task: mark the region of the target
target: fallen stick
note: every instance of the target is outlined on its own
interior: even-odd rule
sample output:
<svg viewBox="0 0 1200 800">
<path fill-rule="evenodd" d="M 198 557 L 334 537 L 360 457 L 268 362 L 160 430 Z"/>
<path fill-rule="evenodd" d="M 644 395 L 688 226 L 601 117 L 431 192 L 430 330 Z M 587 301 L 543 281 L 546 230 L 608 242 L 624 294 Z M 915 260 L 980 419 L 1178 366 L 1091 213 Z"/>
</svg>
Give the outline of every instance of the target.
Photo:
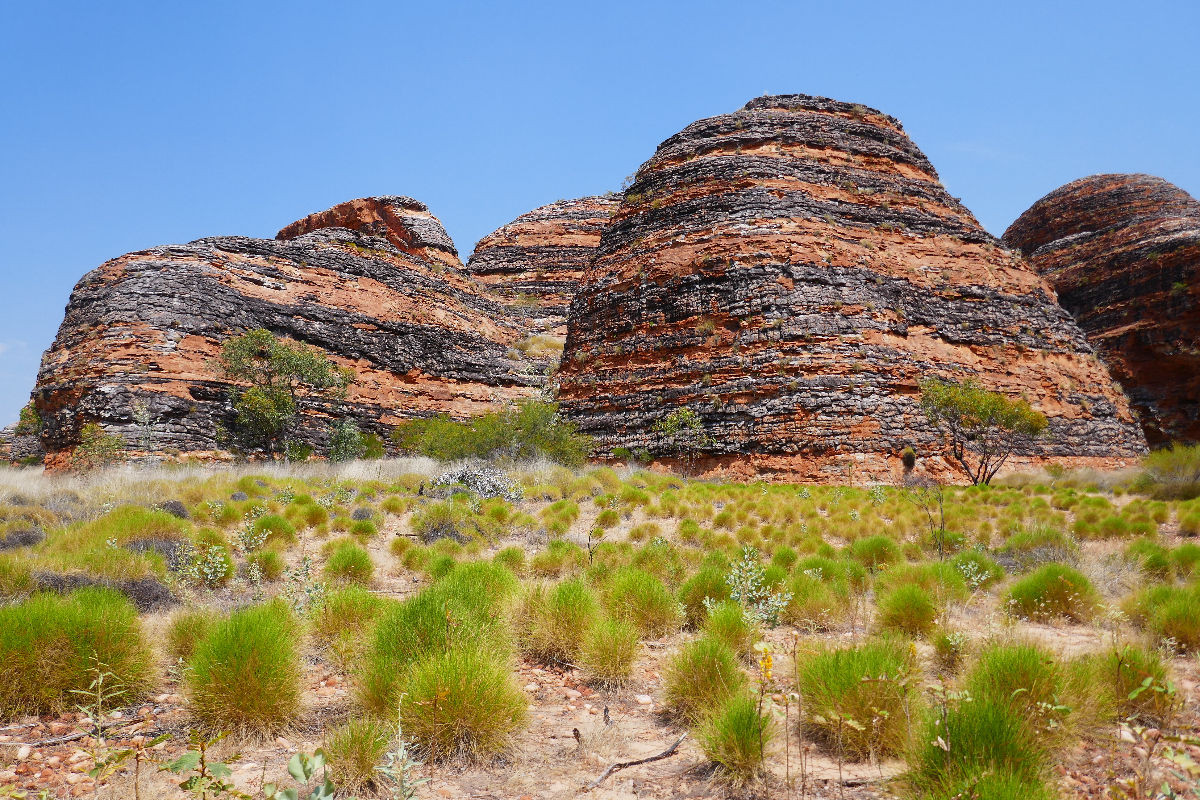
<svg viewBox="0 0 1200 800">
<path fill-rule="evenodd" d="M 68 735 L 30 742 L 0 742 L 0 746 L 18 746 L 43 747 L 61 744 L 96 734 L 94 730 L 81 730 Z M 111 723 L 101 726 L 101 730 L 105 732 L 120 727 L 142 722 L 142 719 L 131 719 Z"/>
<path fill-rule="evenodd" d="M 616 772 L 631 767 L 653 762 L 672 756 L 688 734 L 684 732 L 670 747 L 660 753 L 646 758 L 632 761 L 616 763 L 610 766 L 596 779 L 586 786 L 586 790 L 596 789 L 607 777 Z"/>
</svg>

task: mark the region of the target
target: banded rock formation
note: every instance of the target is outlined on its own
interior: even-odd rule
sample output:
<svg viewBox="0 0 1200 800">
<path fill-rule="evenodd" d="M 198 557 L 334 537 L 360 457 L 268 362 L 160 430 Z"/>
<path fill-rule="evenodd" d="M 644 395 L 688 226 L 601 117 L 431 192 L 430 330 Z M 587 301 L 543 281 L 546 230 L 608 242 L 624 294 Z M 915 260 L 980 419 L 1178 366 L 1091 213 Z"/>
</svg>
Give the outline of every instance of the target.
<svg viewBox="0 0 1200 800">
<path fill-rule="evenodd" d="M 699 413 L 709 437 L 699 466 L 733 472 L 781 473 L 798 480 L 843 478 L 892 480 L 899 474 L 901 449 L 911 444 L 924 456 L 936 452 L 934 434 L 918 408 L 917 384 L 922 377 L 977 378 L 984 386 L 1028 399 L 1049 418 L 1050 434 L 1031 458 L 1062 457 L 1073 463 L 1110 463 L 1139 455 L 1146 445 L 1126 403 L 1073 320 L 1056 302 L 1052 291 L 1020 256 L 1002 248 L 941 185 L 933 167 L 894 118 L 865 107 L 802 95 L 757 98 L 735 113 L 699 120 L 664 142 L 640 170 L 609 225 L 570 312 L 560 395 L 567 413 L 612 456 L 618 447 L 668 454 L 652 426 L 675 409 L 685 405 Z"/>
<path fill-rule="evenodd" d="M 1061 303 L 1073 316 L 1128 393 L 1149 441 L 1157 445 L 1172 440 L 1200 443 L 1200 202 L 1163 179 L 1147 175 L 1110 174 L 1082 178 L 1050 192 L 1019 217 L 1001 237 L 1008 246 L 1020 249 L 1056 290 Z"/>
<path fill-rule="evenodd" d="M 230 422 L 229 387 L 214 364 L 224 338 L 259 326 L 314 346 L 357 374 L 343 411 L 377 432 L 405 418 L 439 412 L 464 417 L 482 413 L 501 401 L 533 395 L 546 381 L 536 366 L 511 348 L 526 331 L 462 272 L 453 246 L 438 221 L 421 204 L 402 198 L 372 198 L 346 203 L 287 227 L 276 241 L 233 236 L 210 238 L 128 254 L 107 262 L 84 277 L 74 289 L 56 339 L 43 358 L 33 399 L 45 425 L 42 437 L 50 467 L 64 465 L 83 425 L 93 421 L 122 434 L 133 451 L 218 454 L 222 449 L 218 428 Z M 312 403 L 302 411 L 319 416 L 335 411 Z M 360 231 L 322 225 L 359 224 Z"/>
<path fill-rule="evenodd" d="M 466 265 L 466 271 L 514 305 L 514 311 L 529 319 L 531 330 L 560 337 L 565 336 L 566 317 L 569 304 L 600 241 L 602 231 L 619 205 L 619 196 L 591 196 L 555 202 L 526 213 L 480 240 Z"/>
</svg>

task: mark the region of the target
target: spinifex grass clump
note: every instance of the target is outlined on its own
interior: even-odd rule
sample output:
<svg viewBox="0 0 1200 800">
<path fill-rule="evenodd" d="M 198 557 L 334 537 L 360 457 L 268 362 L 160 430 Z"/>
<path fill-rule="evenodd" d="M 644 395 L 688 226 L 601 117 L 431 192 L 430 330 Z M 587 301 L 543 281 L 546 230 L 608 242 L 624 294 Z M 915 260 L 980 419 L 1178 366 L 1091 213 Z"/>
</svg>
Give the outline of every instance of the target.
<svg viewBox="0 0 1200 800">
<path fill-rule="evenodd" d="M 369 641 L 370 634 L 378 617 L 388 608 L 397 605 L 397 601 L 385 599 L 360 586 L 351 586 L 328 593 L 312 619 L 312 630 L 317 643 L 328 648 L 336 662 L 343 666 L 353 663 Z"/>
<path fill-rule="evenodd" d="M 518 610 L 519 642 L 522 651 L 530 657 L 550 663 L 573 663 L 577 658 L 587 631 L 599 613 L 600 607 L 599 601 L 585 582 L 579 579 L 568 579 L 550 587 L 535 585 L 528 590 Z"/>
<path fill-rule="evenodd" d="M 965 679 L 965 687 L 972 698 L 1006 703 L 1018 713 L 1042 736 L 1061 727 L 1062 722 L 1070 711 L 1065 694 L 1066 684 L 1065 673 L 1052 654 L 1039 645 L 1021 642 L 994 644 L 984 649 Z"/>
<path fill-rule="evenodd" d="M 862 760 L 872 756 L 889 756 L 900 752 L 908 745 L 910 720 L 919 697 L 915 649 L 900 638 L 879 637 L 848 648 L 820 650 L 798 654 L 796 667 L 797 687 L 804 703 L 803 725 L 829 751 L 850 760 Z"/>
<path fill-rule="evenodd" d="M 1127 644 L 1115 647 L 1103 655 L 1101 666 L 1103 676 L 1111 684 L 1119 718 L 1145 725 L 1160 726 L 1167 722 L 1178 707 L 1179 699 L 1160 655 L 1155 650 Z"/>
<path fill-rule="evenodd" d="M 746 659 L 752 651 L 759 632 L 757 624 L 749 616 L 740 604 L 728 600 L 711 606 L 702 629 L 706 636 L 722 641 L 727 645 L 741 658 Z"/>
<path fill-rule="evenodd" d="M 491 755 L 503 749 L 513 734 L 526 722 L 528 702 L 524 694 L 516 684 L 505 656 L 477 643 L 457 645 L 419 660 L 411 667 L 404 683 L 405 699 L 400 705 L 403 731 L 412 736 L 429 758 L 440 761 L 460 754 L 470 757 Z"/>
<path fill-rule="evenodd" d="M 849 554 L 851 558 L 861 564 L 872 572 L 876 572 L 882 568 L 899 562 L 902 558 L 900 546 L 891 537 L 880 534 L 856 540 L 849 546 Z"/>
<path fill-rule="evenodd" d="M 917 584 L 909 583 L 902 583 L 879 597 L 877 623 L 880 630 L 897 632 L 914 637 L 924 637 L 933 630 L 940 609 L 928 591 Z"/>
<path fill-rule="evenodd" d="M 608 584 L 606 604 L 611 614 L 615 617 L 626 620 L 635 625 L 643 636 L 652 637 L 662 636 L 678 630 L 682 623 L 683 611 L 679 603 L 661 581 L 645 571 L 627 566 L 616 571 Z"/>
<path fill-rule="evenodd" d="M 1036 621 L 1045 621 L 1061 618 L 1077 622 L 1087 621 L 1094 613 L 1099 601 L 1096 591 L 1088 579 L 1077 570 L 1062 564 L 1046 564 L 1013 584 L 1008 593 L 1008 606 L 1010 613 Z"/>
<path fill-rule="evenodd" d="M 351 792 L 372 788 L 376 777 L 376 768 L 382 761 L 394 734 L 394 727 L 382 721 L 370 718 L 351 719 L 351 720 L 329 732 L 324 746 L 330 765 L 333 778 L 339 790 Z"/>
<path fill-rule="evenodd" d="M 369 552 L 351 541 L 347 541 L 340 544 L 334 549 L 324 567 L 324 573 L 331 583 L 369 585 L 373 577 L 374 566 Z"/>
<path fill-rule="evenodd" d="M 580 663 L 592 683 L 602 688 L 613 689 L 625 683 L 631 675 L 638 648 L 638 632 L 636 627 L 627 621 L 605 617 L 595 622 L 588 630 L 583 640 Z"/>
<path fill-rule="evenodd" d="M 73 692 L 89 688 L 98 668 L 113 674 L 116 687 L 123 689 L 122 703 L 135 702 L 148 686 L 153 665 L 133 606 L 123 595 L 109 589 L 89 588 L 64 596 L 39 593 L 16 605 L 0 606 L 0 718 L 61 711 L 82 701 Z"/>
<path fill-rule="evenodd" d="M 1176 586 L 1165 584 L 1149 586 L 1126 600 L 1122 606 L 1133 622 L 1143 627 L 1160 640 L 1179 650 L 1188 651 L 1200 651 L 1200 585 Z"/>
<path fill-rule="evenodd" d="M 1044 785 L 1048 754 L 1015 708 L 1003 700 L 974 698 L 961 700 L 942 713 L 931 713 L 909 759 L 910 771 L 906 778 L 914 796 L 931 799 L 974 797 L 1001 800 L 1047 800 L 1054 796 Z"/>
<path fill-rule="evenodd" d="M 713 713 L 706 717 L 700 727 L 698 735 L 704 755 L 719 767 L 726 778 L 736 785 L 745 785 L 761 774 L 764 754 L 773 737 L 774 731 L 771 716 L 763 712 L 758 698 L 741 692 L 730 698 Z"/>
<path fill-rule="evenodd" d="M 277 602 L 244 608 L 215 624 L 209 634 L 196 645 L 185 680 L 193 714 L 202 726 L 210 731 L 260 735 L 272 734 L 284 727 L 298 712 L 300 697 L 300 668 L 297 643 L 299 627 L 287 607 Z"/>
<path fill-rule="evenodd" d="M 167 632 L 167 649 L 172 658 L 186 661 L 190 659 L 198 642 L 202 641 L 211 631 L 218 618 L 214 612 L 205 608 L 184 609 L 172 615 Z"/>
<path fill-rule="evenodd" d="M 664 678 L 666 703 L 671 712 L 692 723 L 697 722 L 728 699 L 742 690 L 746 683 L 746 677 L 739 667 L 737 656 L 724 642 L 706 637 L 685 644 L 671 659 Z"/>
<path fill-rule="evenodd" d="M 511 649 L 504 613 L 518 588 L 516 580 L 506 569 L 487 562 L 474 562 L 459 565 L 435 585 L 387 610 L 376 623 L 371 643 L 364 653 L 358 676 L 359 703 L 369 712 L 384 717 L 392 713 L 403 694 L 407 671 L 416 662 L 455 647 L 469 645 L 490 652 L 507 654 Z"/>
</svg>

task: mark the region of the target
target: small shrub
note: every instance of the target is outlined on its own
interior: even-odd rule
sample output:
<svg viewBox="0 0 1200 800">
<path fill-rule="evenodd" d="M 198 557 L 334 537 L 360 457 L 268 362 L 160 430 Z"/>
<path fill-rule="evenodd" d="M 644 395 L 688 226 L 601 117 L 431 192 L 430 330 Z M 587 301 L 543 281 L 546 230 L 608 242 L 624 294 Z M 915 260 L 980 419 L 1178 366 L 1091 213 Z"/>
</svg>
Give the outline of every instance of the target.
<svg viewBox="0 0 1200 800">
<path fill-rule="evenodd" d="M 324 574 L 332 583 L 343 584 L 356 584 L 367 585 L 371 582 L 374 572 L 374 567 L 370 554 L 364 549 L 350 542 L 345 542 L 336 548 L 327 561 L 324 568 Z"/>
<path fill-rule="evenodd" d="M 38 593 L 15 605 L 0 606 L 0 718 L 62 711 L 80 702 L 74 691 L 88 689 L 98 667 L 113 674 L 117 685 L 123 688 L 122 704 L 136 702 L 149 685 L 153 664 L 133 605 L 123 595 L 105 588 L 83 588 L 66 596 Z"/>
<path fill-rule="evenodd" d="M 939 611 L 928 592 L 919 585 L 906 583 L 901 585 L 879 598 L 877 623 L 882 630 L 899 632 L 914 637 L 922 637 L 928 634 L 934 627 Z"/>
<path fill-rule="evenodd" d="M 467 542 L 480 534 L 479 527 L 473 513 L 464 504 L 452 502 L 437 502 L 424 507 L 413 515 L 411 526 L 424 543 L 429 543 L 446 537 L 461 543 Z"/>
<path fill-rule="evenodd" d="M 602 688 L 615 688 L 626 682 L 631 674 L 638 647 L 638 630 L 632 623 L 623 620 L 606 617 L 595 622 L 585 635 L 579 661 L 592 682 Z"/>
<path fill-rule="evenodd" d="M 888 536 L 880 534 L 856 540 L 850 545 L 849 554 L 852 559 L 861 564 L 873 573 L 888 565 L 898 563 L 902 557 L 901 549 L 894 539 Z"/>
<path fill-rule="evenodd" d="M 853 761 L 864 760 L 872 755 L 887 756 L 900 753 L 908 743 L 912 706 L 917 698 L 915 649 L 899 638 L 882 637 L 868 640 L 856 646 L 799 654 L 797 658 L 797 688 L 805 703 L 803 724 L 826 749 Z"/>
<path fill-rule="evenodd" d="M 1005 571 L 997 562 L 979 550 L 965 550 L 952 557 L 950 562 L 960 573 L 970 591 L 985 590 L 1004 577 Z"/>
<path fill-rule="evenodd" d="M 672 713 L 692 723 L 696 723 L 715 708 L 742 690 L 746 683 L 746 677 L 739 667 L 736 655 L 725 643 L 708 637 L 686 643 L 670 660 L 664 678 L 665 701 Z"/>
<path fill-rule="evenodd" d="M 748 616 L 742 606 L 729 599 L 711 607 L 702 630 L 706 636 L 722 641 L 734 651 L 740 658 L 745 659 L 750 655 L 758 636 L 757 625 Z"/>
<path fill-rule="evenodd" d="M 773 737 L 773 727 L 770 715 L 762 712 L 755 697 L 743 693 L 731 697 L 702 723 L 698 736 L 705 757 L 719 766 L 727 778 L 737 785 L 746 785 L 762 772 L 763 754 Z"/>
<path fill-rule="evenodd" d="M 480 647 L 456 646 L 443 652 L 430 655 L 415 663 L 404 685 L 406 697 L 400 705 L 402 727 L 430 759 L 441 761 L 457 756 L 474 757 L 492 755 L 504 749 L 513 734 L 523 726 L 527 717 L 527 699 L 512 677 L 507 661 Z"/>
<path fill-rule="evenodd" d="M 382 761 L 392 739 L 393 728 L 381 721 L 367 717 L 350 720 L 329 732 L 324 745 L 333 779 L 340 791 L 359 791 L 373 787 L 377 767 Z"/>
<path fill-rule="evenodd" d="M 961 667 L 966 655 L 968 639 L 965 633 L 942 628 L 932 638 L 936 662 L 939 668 L 951 673 L 955 672 Z"/>
<path fill-rule="evenodd" d="M 201 726 L 211 731 L 266 735 L 280 730 L 296 716 L 300 701 L 300 666 L 296 640 L 298 632 L 295 619 L 283 604 L 276 602 L 242 609 L 214 625 L 209 635 L 196 645 L 185 680 L 192 712 Z"/>
<path fill-rule="evenodd" d="M 682 608 L 662 582 L 643 570 L 627 567 L 616 571 L 609 583 L 607 605 L 612 616 L 627 620 L 635 625 L 643 636 L 658 637 L 677 631 L 682 622 L 683 614 Z"/>
<path fill-rule="evenodd" d="M 167 632 L 167 651 L 173 659 L 186 661 L 190 660 L 197 644 L 209 635 L 218 618 L 212 611 L 202 608 L 180 610 L 172 615 Z"/>
<path fill-rule="evenodd" d="M 1036 621 L 1045 621 L 1057 618 L 1063 618 L 1077 622 L 1085 621 L 1091 617 L 1098 603 L 1098 596 L 1090 581 L 1079 571 L 1061 564 L 1046 564 L 1013 584 L 1008 593 L 1008 606 L 1011 613 Z"/>
</svg>

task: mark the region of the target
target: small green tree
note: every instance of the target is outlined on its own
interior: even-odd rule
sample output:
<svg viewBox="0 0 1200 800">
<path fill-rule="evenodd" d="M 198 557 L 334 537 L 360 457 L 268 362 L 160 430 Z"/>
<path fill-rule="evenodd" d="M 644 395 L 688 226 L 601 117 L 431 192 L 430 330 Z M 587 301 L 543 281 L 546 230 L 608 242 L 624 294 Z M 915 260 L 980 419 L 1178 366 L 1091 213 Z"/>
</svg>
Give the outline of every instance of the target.
<svg viewBox="0 0 1200 800">
<path fill-rule="evenodd" d="M 681 457 L 689 469 L 704 447 L 712 443 L 698 413 L 691 408 L 681 407 L 655 422 L 652 429 L 659 439 L 661 451 L 667 454 L 673 454 Z"/>
<path fill-rule="evenodd" d="M 1030 446 L 1047 428 L 1047 419 L 1023 399 L 1011 399 L 999 393 L 984 389 L 972 380 L 957 382 L 932 378 L 920 382 L 921 407 L 927 418 L 941 430 L 956 463 L 973 484 L 988 484 L 1012 454 Z"/>
<path fill-rule="evenodd" d="M 280 337 L 260 328 L 226 340 L 219 358 L 220 368 L 227 379 L 239 384 L 233 395 L 235 417 L 233 434 L 246 449 L 263 449 L 269 452 L 288 452 L 300 418 L 299 410 L 301 402 L 305 397 L 335 402 L 342 400 L 353 379 L 351 371 L 336 366 L 323 352 L 304 344 Z"/>
<path fill-rule="evenodd" d="M 367 449 L 367 441 L 355 421 L 349 418 L 341 418 L 332 427 L 330 438 L 328 458 L 333 462 L 343 462 L 363 458 Z"/>
<path fill-rule="evenodd" d="M 29 403 L 20 410 L 18 422 L 15 432 L 20 435 L 31 435 L 35 436 L 40 434 L 43 428 L 43 422 L 39 413 L 32 403 Z"/>
<path fill-rule="evenodd" d="M 79 443 L 72 452 L 70 461 L 72 469 L 84 471 L 104 467 L 116 462 L 125 448 L 124 439 L 119 435 L 106 433 L 100 425 L 93 422 L 84 425 L 80 433 Z"/>
</svg>

